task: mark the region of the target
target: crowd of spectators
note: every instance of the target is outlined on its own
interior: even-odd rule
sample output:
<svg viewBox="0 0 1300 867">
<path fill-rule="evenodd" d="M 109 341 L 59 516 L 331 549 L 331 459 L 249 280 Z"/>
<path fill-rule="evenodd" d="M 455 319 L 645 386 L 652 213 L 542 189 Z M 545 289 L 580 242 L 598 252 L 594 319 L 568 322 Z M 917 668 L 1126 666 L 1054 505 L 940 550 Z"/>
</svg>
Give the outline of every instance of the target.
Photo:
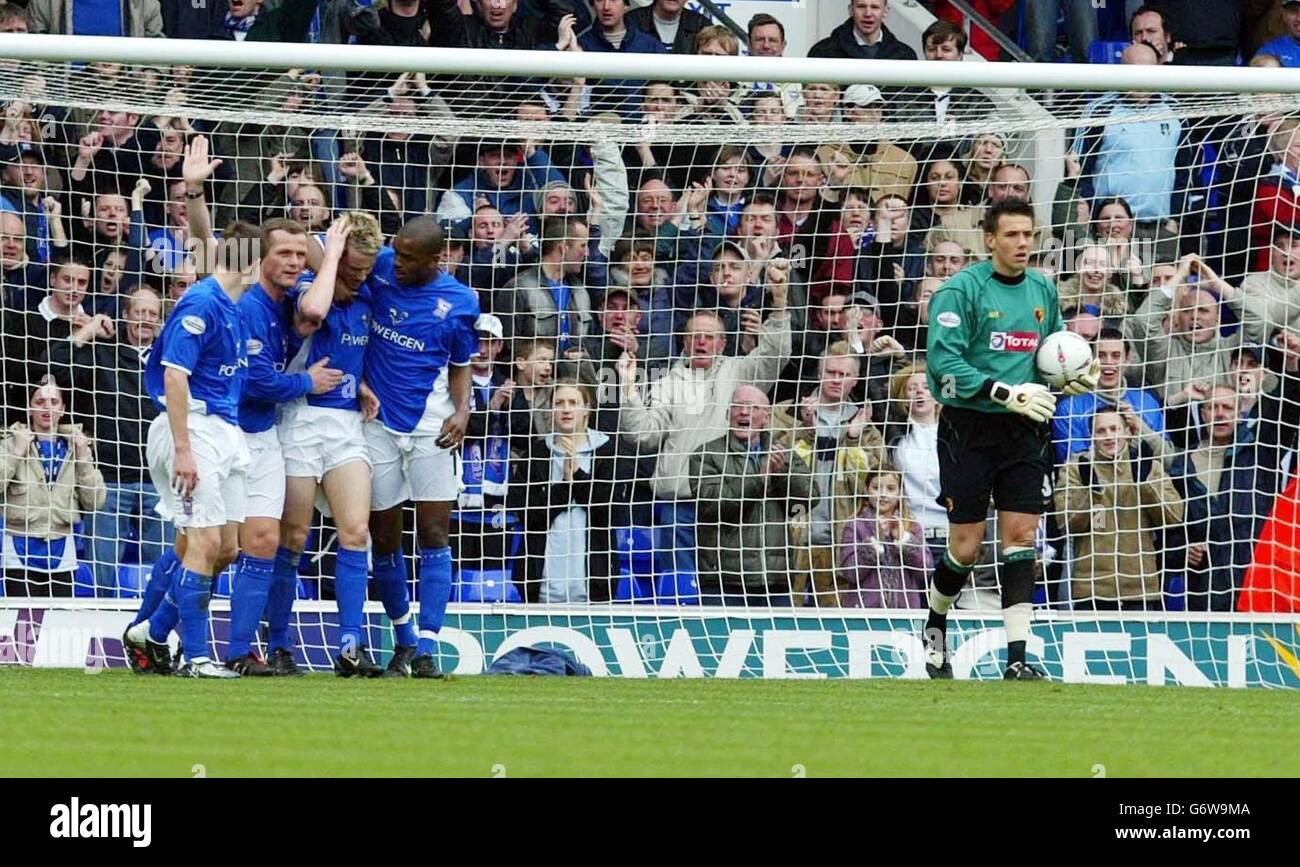
<svg viewBox="0 0 1300 867">
<path fill-rule="evenodd" d="M 991 203 L 1028 198 L 1039 165 L 1021 163 L 979 91 L 781 83 L 483 79 L 293 71 L 240 77 L 249 104 L 304 118 L 343 107 L 395 119 L 371 131 L 227 120 L 45 105 L 40 81 L 6 107 L 0 138 L 0 247 L 6 434 L 5 566 L 9 592 L 58 592 L 79 521 L 98 589 L 112 592 L 126 547 L 147 563 L 170 540 L 151 512 L 157 498 L 142 468 L 143 431 L 157 411 L 140 390 L 140 369 L 168 309 L 196 278 L 189 240 L 229 221 L 292 217 L 316 234 L 350 208 L 374 212 L 387 234 L 418 214 L 436 213 L 449 238 L 445 266 L 479 294 L 483 315 L 456 543 L 461 574 L 500 566 L 525 600 L 574 603 L 621 597 L 632 580 L 693 577 L 705 603 L 924 608 L 927 574 L 946 547 L 947 515 L 939 502 L 935 432 L 941 408 L 925 384 L 928 301 L 950 275 L 988 255 L 981 220 Z M 1081 112 L 1033 262 L 1056 280 L 1066 325 L 1089 340 L 1103 363 L 1098 392 L 1061 401 L 1055 422 L 1057 511 L 1042 521 L 1045 602 L 1082 608 L 1160 609 L 1177 586 L 1191 609 L 1231 610 L 1274 500 L 1287 489 L 1300 420 L 1300 120 L 1279 114 L 1143 119 L 1138 111 L 1178 107 L 1165 93 L 1100 93 Z M 386 0 L 229 0 L 199 8 L 173 0 L 32 0 L 28 6 L 0 5 L 0 31 L 662 54 L 740 54 L 740 38 L 676 0 L 631 9 L 623 0 Z M 1252 19 L 1235 4 L 1164 2 L 1132 9 L 1123 63 L 1212 62 L 1243 53 L 1241 41 L 1220 44 L 1203 6 L 1234 7 L 1212 24 L 1239 31 Z M 810 47 L 810 57 L 909 59 L 919 54 L 890 30 L 888 0 L 852 0 L 845 21 Z M 99 62 L 71 71 L 83 87 L 175 107 L 222 71 L 149 72 Z M 745 128 L 817 123 L 934 125 L 988 120 L 975 136 L 862 140 L 861 126 L 816 146 L 752 141 Z M 396 132 L 413 117 L 586 122 L 592 139 Z M 652 120 L 735 130 L 732 145 L 656 139 L 614 145 L 602 128 Z M 179 173 L 185 144 L 201 132 L 220 161 L 200 215 Z M 969 34 L 942 13 L 917 45 L 925 59 L 962 62 Z M 1278 4 L 1288 30 L 1249 62 L 1284 66 L 1300 56 L 1300 2 Z M 780 57 L 787 46 L 781 21 L 763 13 L 747 22 L 748 53 Z M 1087 3 L 1062 3 L 1073 50 L 1093 32 L 1075 19 Z M 997 580 L 993 566 L 978 572 L 966 605 Z"/>
</svg>

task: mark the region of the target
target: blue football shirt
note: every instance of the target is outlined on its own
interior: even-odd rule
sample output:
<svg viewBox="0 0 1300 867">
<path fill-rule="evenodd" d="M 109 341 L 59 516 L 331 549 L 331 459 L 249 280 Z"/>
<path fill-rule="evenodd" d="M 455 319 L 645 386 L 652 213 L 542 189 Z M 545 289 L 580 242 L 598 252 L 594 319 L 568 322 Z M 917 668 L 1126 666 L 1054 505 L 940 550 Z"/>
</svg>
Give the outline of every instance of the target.
<svg viewBox="0 0 1300 867">
<path fill-rule="evenodd" d="M 239 408 L 239 424 L 246 433 L 259 433 L 270 429 L 275 425 L 277 404 L 295 400 L 309 393 L 313 387 L 311 377 L 307 372 L 286 373 L 289 328 L 289 306 L 287 300 L 275 302 L 260 284 L 254 284 L 240 300 L 237 308 L 245 326 L 248 364 L 248 378 Z"/>
<path fill-rule="evenodd" d="M 207 277 L 191 286 L 180 299 L 149 352 L 144 373 L 145 388 L 160 410 L 166 410 L 163 368 L 172 367 L 188 373 L 192 410 L 222 418 L 232 424 L 238 424 L 240 398 L 248 368 L 243 324 L 235 305 L 214 277 Z"/>
<path fill-rule="evenodd" d="M 368 280 L 372 304 L 371 335 L 365 358 L 365 379 L 381 402 L 379 419 L 386 428 L 398 433 L 410 433 L 420 424 L 435 388 L 448 366 L 468 366 L 479 348 L 475 325 L 480 311 L 476 293 L 442 271 L 422 287 L 399 285 L 394 269 L 394 252 L 390 246 L 382 249 Z"/>
<path fill-rule="evenodd" d="M 366 348 L 369 341 L 372 313 L 369 286 L 363 283 L 354 299 L 346 304 L 331 304 L 330 311 L 321 326 L 304 341 L 290 329 L 290 353 L 293 358 L 289 369 L 307 368 L 324 358 L 329 358 L 329 367 L 342 371 L 343 379 L 339 386 L 329 392 L 319 395 L 309 393 L 306 398 L 308 405 L 359 411 L 358 386 L 364 374 Z M 315 275 L 306 271 L 290 297 L 295 309 L 304 293 L 310 289 Z"/>
</svg>

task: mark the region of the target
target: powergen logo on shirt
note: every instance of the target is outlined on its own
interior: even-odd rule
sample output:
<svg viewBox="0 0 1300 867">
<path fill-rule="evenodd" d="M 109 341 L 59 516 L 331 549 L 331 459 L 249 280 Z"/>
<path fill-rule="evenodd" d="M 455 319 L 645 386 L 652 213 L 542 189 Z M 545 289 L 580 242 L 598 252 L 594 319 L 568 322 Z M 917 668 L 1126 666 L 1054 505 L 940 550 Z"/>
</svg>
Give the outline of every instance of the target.
<svg viewBox="0 0 1300 867">
<path fill-rule="evenodd" d="M 1037 332 L 992 332 L 990 336 L 989 349 L 993 351 L 1026 352 L 1036 352 L 1039 344 L 1040 336 Z"/>
</svg>

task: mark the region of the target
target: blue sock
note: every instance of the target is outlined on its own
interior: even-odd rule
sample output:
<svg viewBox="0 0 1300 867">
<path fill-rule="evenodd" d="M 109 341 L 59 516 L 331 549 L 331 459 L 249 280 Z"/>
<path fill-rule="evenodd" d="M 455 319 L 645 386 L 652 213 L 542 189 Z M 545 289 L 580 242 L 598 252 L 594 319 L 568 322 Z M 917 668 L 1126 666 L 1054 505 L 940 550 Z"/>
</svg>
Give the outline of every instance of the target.
<svg viewBox="0 0 1300 867">
<path fill-rule="evenodd" d="M 151 617 L 158 608 L 171 585 L 172 571 L 180 562 L 173 548 L 168 548 L 164 553 L 153 565 L 142 599 L 140 607 L 131 625 L 135 625 Z"/>
<path fill-rule="evenodd" d="M 173 588 L 176 604 L 179 611 L 181 639 L 186 656 L 191 662 L 210 659 L 208 639 L 209 629 L 209 608 L 213 578 L 182 568 L 177 570 L 177 578 Z"/>
<path fill-rule="evenodd" d="M 394 627 L 394 637 L 396 645 L 409 647 L 417 645 L 416 631 L 411 617 L 406 558 L 400 550 L 391 554 L 374 554 L 374 579 L 377 593 Z"/>
<path fill-rule="evenodd" d="M 354 655 L 363 642 L 362 635 L 363 611 L 366 598 L 368 556 L 365 550 L 348 549 L 339 547 L 336 557 L 335 593 L 337 602 L 340 631 L 340 651 Z"/>
<path fill-rule="evenodd" d="M 268 623 L 268 652 L 281 648 L 291 650 L 293 646 L 289 636 L 293 605 L 296 598 L 298 575 L 297 565 L 302 554 L 280 546 L 277 551 L 274 563 L 274 578 L 266 604 L 266 619 Z"/>
<path fill-rule="evenodd" d="M 231 614 L 230 637 L 227 659 L 236 659 L 249 653 L 263 614 L 272 580 L 273 560 L 243 554 L 234 579 L 230 604 Z"/>
<path fill-rule="evenodd" d="M 149 619 L 149 639 L 158 644 L 166 643 L 172 630 L 176 628 L 179 618 L 179 613 L 176 600 L 179 596 L 179 577 L 184 570 L 178 564 L 169 574 L 170 579 L 169 586 L 164 596 Z"/>
<path fill-rule="evenodd" d="M 419 633 L 417 645 L 417 655 L 432 655 L 436 642 L 435 638 L 443 623 L 451 589 L 452 565 L 451 549 L 446 547 L 420 551 L 419 592 L 421 607 L 419 615 Z"/>
</svg>

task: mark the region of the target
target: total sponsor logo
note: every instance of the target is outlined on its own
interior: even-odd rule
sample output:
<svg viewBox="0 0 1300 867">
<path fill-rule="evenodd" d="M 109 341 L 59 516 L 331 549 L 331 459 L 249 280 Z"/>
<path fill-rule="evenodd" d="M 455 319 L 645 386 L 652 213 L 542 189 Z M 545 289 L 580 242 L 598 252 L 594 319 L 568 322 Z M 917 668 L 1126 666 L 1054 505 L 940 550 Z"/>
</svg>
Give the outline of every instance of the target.
<svg viewBox="0 0 1300 867">
<path fill-rule="evenodd" d="M 1041 336 L 1036 332 L 991 332 L 989 343 L 989 349 L 993 351 L 1000 351 L 1030 353 L 1036 352 Z"/>
</svg>

